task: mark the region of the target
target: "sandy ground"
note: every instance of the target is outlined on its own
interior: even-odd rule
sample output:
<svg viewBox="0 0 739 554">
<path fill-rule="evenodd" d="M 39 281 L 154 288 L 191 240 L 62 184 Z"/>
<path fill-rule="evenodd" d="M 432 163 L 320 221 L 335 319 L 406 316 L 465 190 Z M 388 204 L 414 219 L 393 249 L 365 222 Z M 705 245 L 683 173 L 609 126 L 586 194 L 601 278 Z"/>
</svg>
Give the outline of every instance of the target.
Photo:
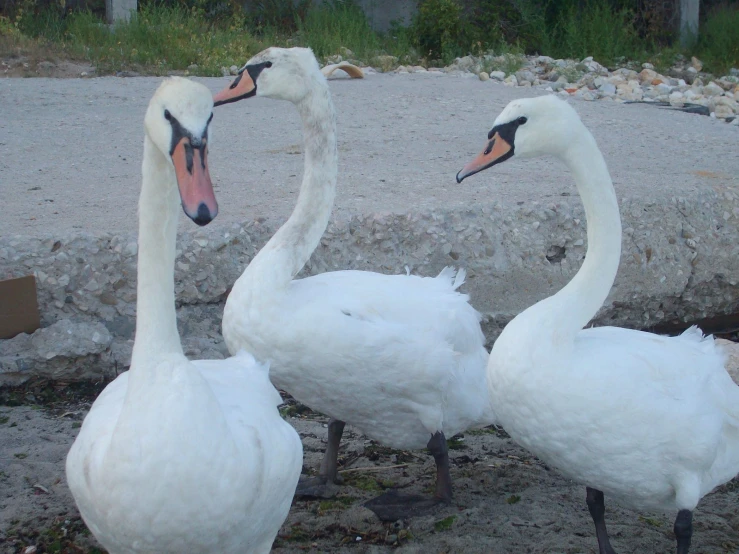
<svg viewBox="0 0 739 554">
<path fill-rule="evenodd" d="M 597 553 L 597 545 L 584 499 L 584 487 L 572 483 L 514 444 L 502 430 L 490 429 L 469 432 L 451 442 L 452 475 L 456 489 L 454 503 L 430 516 L 384 524 L 360 504 L 392 486 L 419 494 L 427 493 L 434 477 L 433 460 L 424 452 L 391 451 L 347 428 L 340 455 L 346 483 L 336 498 L 329 500 L 297 500 L 273 547 L 276 553 L 315 552 L 491 553 Z M 0 407 L 0 554 L 29 552 L 27 547 L 36 546 L 36 552 L 83 553 L 102 552 L 82 523 L 65 482 L 63 461 L 90 403 L 79 399 L 42 406 Z M 695 513 L 693 554 L 739 553 L 739 479 L 729 483 L 704 499 Z M 672 528 L 674 514 L 652 514 L 631 512 L 607 501 L 608 523 L 614 545 L 620 552 L 660 553 L 674 551 Z M 327 419 L 302 409 L 291 403 L 285 416 L 300 431 L 305 451 L 305 472 L 317 471 L 325 444 Z"/>
<path fill-rule="evenodd" d="M 340 166 L 334 219 L 357 213 L 421 211 L 444 207 L 456 208 L 483 203 L 545 202 L 573 192 L 572 180 L 563 167 L 547 159 L 510 161 L 489 175 L 457 185 L 454 178 L 459 168 L 481 150 L 496 116 L 512 99 L 544 94 L 543 88 L 513 88 L 474 77 L 376 74 L 361 80 L 333 80 L 330 84 L 337 110 Z M 88 79 L 0 79 L 0 196 L 4 201 L 0 235 L 23 234 L 46 236 L 50 233 L 135 231 L 145 108 L 161 77 L 126 78 L 105 77 Z M 713 119 L 639 104 L 625 105 L 607 101 L 588 102 L 572 100 L 606 157 L 619 198 L 664 202 L 703 187 L 736 188 L 739 171 L 739 128 Z M 211 227 L 222 228 L 263 217 L 276 224 L 284 220 L 293 207 L 302 174 L 302 135 L 297 111 L 287 103 L 258 98 L 216 108 L 211 133 L 210 166 L 221 210 Z M 224 78 L 197 78 L 215 92 L 230 82 Z"/>
</svg>

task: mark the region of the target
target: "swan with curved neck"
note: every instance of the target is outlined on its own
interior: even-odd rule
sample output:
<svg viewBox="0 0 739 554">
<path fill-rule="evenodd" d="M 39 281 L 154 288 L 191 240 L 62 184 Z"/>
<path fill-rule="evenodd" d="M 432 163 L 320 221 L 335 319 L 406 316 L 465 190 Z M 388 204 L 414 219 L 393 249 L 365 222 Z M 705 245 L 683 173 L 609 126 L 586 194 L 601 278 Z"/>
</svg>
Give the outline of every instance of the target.
<svg viewBox="0 0 739 554">
<path fill-rule="evenodd" d="M 218 212 L 207 165 L 208 130 L 212 112 L 212 95 L 203 85 L 173 77 L 161 85 L 150 102 L 145 119 L 143 181 L 139 204 L 139 235 L 136 333 L 130 370 L 111 382 L 94 402 L 66 459 L 68 484 L 85 522 L 100 543 L 112 554 L 176 553 L 191 552 L 267 553 L 289 510 L 302 465 L 302 445 L 296 432 L 279 415 L 280 396 L 269 381 L 268 368 L 243 351 L 226 360 L 188 361 L 182 349 L 176 323 L 174 273 L 177 224 L 180 203 L 189 217 L 203 226 Z"/>
<path fill-rule="evenodd" d="M 614 327 L 583 328 L 604 303 L 616 277 L 621 251 L 621 223 L 616 196 L 607 167 L 594 139 L 571 106 L 553 96 L 513 100 L 496 119 L 483 152 L 457 174 L 458 181 L 514 157 L 552 156 L 562 161 L 572 172 L 586 212 L 588 248 L 584 263 L 574 278 L 560 292 L 529 307 L 508 324 L 494 345 L 487 368 L 489 392 L 501 424 L 514 439 L 567 476 L 587 486 L 586 501 L 594 522 L 600 554 L 614 554 L 606 529 L 604 496 L 611 496 L 634 509 L 678 511 L 674 526 L 678 554 L 688 554 L 692 533 L 692 512 L 704 495 L 739 473 L 739 390 L 725 370 L 723 353 L 695 327 L 674 338 Z"/>
<path fill-rule="evenodd" d="M 327 225 L 334 200 L 337 175 L 336 120 L 328 84 L 310 50 L 270 48 L 249 61 L 232 84 L 214 97 L 217 105 L 257 96 L 286 100 L 295 104 L 302 120 L 305 149 L 304 177 L 296 207 L 288 220 L 256 256 L 235 284 L 224 309 L 223 332 L 230 351 L 245 347 L 261 360 L 270 361 L 272 381 L 303 403 L 331 417 L 328 445 L 318 478 L 300 483 L 298 494 L 325 495 L 339 479 L 337 469 L 339 445 L 345 422 L 386 445 L 402 449 L 429 447 L 438 471 L 434 499 L 387 494 L 367 504 L 380 518 L 394 520 L 433 509 L 438 503 L 451 501 L 452 490 L 445 436 L 494 422 L 492 407 L 484 391 L 484 369 L 487 356 L 477 313 L 457 290 L 465 275 L 446 268 L 437 278 L 382 274 L 364 271 L 337 271 L 294 280 L 319 243 Z"/>
</svg>

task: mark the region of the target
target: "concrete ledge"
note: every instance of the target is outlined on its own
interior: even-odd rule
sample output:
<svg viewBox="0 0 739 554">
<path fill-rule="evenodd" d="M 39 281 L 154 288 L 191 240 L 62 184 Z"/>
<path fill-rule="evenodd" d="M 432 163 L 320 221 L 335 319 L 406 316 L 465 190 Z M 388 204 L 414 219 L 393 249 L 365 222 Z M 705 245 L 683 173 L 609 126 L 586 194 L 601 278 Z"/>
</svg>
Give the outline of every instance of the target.
<svg viewBox="0 0 739 554">
<path fill-rule="evenodd" d="M 573 187 L 573 196 L 563 196 L 556 202 L 493 203 L 463 209 L 355 216 L 333 221 L 302 275 L 349 268 L 392 273 L 402 273 L 408 268 L 415 274 L 434 275 L 446 265 L 466 267 L 472 303 L 486 316 L 485 329 L 490 342 L 513 316 L 534 302 L 557 291 L 576 273 L 586 252 L 586 236 L 583 209 Z M 31 339 L 26 336 L 0 342 L 0 385 L 17 384 L 34 375 L 66 381 L 109 378 L 128 366 L 135 324 L 136 236 L 102 234 L 50 239 L 16 237 L 0 239 L 0 271 L 6 275 L 37 274 L 43 325 L 53 327 L 39 330 Z M 624 234 L 622 259 L 618 278 L 607 303 L 594 322 L 644 328 L 671 321 L 688 321 L 739 310 L 739 194 L 708 188 L 686 197 L 647 201 L 633 197 L 621 200 Z M 178 245 L 176 285 L 181 330 L 188 355 L 195 357 L 220 357 L 226 354 L 220 335 L 220 316 L 230 286 L 276 228 L 268 222 L 253 221 L 227 229 L 208 228 L 182 232 Z M 53 324 L 64 320 L 63 347 Z"/>
<path fill-rule="evenodd" d="M 585 253 L 586 234 L 582 208 L 569 172 L 550 159 L 512 160 L 457 186 L 453 176 L 481 147 L 496 115 L 512 99 L 545 93 L 542 89 L 513 87 L 460 75 L 369 75 L 363 80 L 330 82 L 338 114 L 340 168 L 332 223 L 303 274 L 350 268 L 396 273 L 436 274 L 447 264 L 467 267 L 472 303 L 486 315 L 485 329 L 490 342 L 518 311 L 559 290 L 578 269 Z M 4 215 L 0 220 L 0 276 L 37 275 L 43 327 L 68 319 L 77 342 L 65 343 L 56 331 L 0 343 L 0 384 L 18 383 L 33 375 L 62 380 L 109 378 L 128 366 L 135 322 L 136 230 L 143 115 L 159 78 L 82 80 L 0 79 L 5 111 L 0 124 L 14 139 L 0 144 Z M 623 257 L 615 289 L 595 321 L 642 328 L 673 320 L 686 321 L 739 311 L 739 152 L 736 147 L 738 127 L 709 118 L 646 106 L 571 100 L 604 153 L 620 199 L 624 226 Z M 218 109 L 213 124 L 211 167 L 221 211 L 216 222 L 200 230 L 182 216 L 176 279 L 181 336 L 188 356 L 210 358 L 226 355 L 220 333 L 221 309 L 230 285 L 293 208 L 302 172 L 302 136 L 296 111 L 287 104 L 260 98 Z M 110 332 L 110 342 L 104 348 L 90 340 L 101 324 Z M 215 91 L 223 87 L 227 79 L 199 79 Z"/>
</svg>

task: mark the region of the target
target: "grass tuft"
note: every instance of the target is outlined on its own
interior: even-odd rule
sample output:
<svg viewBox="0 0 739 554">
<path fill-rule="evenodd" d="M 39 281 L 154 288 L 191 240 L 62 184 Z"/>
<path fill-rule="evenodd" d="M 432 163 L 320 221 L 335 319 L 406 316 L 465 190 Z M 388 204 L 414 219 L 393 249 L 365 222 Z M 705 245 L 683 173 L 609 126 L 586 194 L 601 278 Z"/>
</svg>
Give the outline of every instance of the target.
<svg viewBox="0 0 739 554">
<path fill-rule="evenodd" d="M 452 526 L 457 517 L 457 516 L 453 515 L 438 521 L 434 523 L 434 527 L 435 531 L 439 532 L 449 530 Z"/>
</svg>

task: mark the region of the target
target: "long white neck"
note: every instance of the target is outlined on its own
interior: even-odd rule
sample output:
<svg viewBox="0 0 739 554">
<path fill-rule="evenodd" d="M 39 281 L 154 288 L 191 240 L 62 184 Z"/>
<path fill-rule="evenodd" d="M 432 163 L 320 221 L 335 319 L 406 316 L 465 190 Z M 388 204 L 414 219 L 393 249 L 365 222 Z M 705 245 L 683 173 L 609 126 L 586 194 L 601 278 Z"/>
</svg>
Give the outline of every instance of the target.
<svg viewBox="0 0 739 554">
<path fill-rule="evenodd" d="M 583 134 L 569 146 L 563 160 L 572 172 L 584 207 L 587 223 L 588 250 L 582 266 L 573 279 L 558 293 L 536 305 L 534 309 L 547 311 L 553 324 L 565 333 L 574 335 L 589 322 L 606 300 L 617 274 L 621 250 L 621 222 L 616 194 L 604 159 L 592 135 L 583 125 Z"/>
<path fill-rule="evenodd" d="M 296 105 L 302 120 L 305 150 L 304 175 L 296 207 L 287 221 L 254 258 L 237 283 L 248 286 L 256 299 L 262 292 L 286 287 L 306 263 L 317 246 L 327 226 L 335 196 L 338 158 L 337 154 L 335 114 L 327 83 L 317 80 L 310 93 Z"/>
<path fill-rule="evenodd" d="M 131 367 L 132 371 L 145 360 L 153 355 L 183 354 L 176 321 L 174 282 L 174 268 L 176 248 L 177 221 L 180 201 L 174 172 L 161 152 L 146 135 L 142 168 L 143 180 L 139 203 L 139 232 L 136 328 Z M 164 186 L 169 181 L 173 186 Z"/>
</svg>

